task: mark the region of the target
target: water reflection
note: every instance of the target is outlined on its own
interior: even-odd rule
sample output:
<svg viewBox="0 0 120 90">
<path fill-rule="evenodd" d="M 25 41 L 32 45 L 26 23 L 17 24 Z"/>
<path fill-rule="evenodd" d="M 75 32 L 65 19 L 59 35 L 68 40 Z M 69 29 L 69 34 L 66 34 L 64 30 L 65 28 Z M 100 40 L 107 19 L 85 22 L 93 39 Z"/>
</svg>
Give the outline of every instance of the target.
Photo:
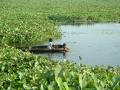
<svg viewBox="0 0 120 90">
<path fill-rule="evenodd" d="M 49 60 L 62 60 L 67 59 L 66 56 L 67 58 L 67 53 L 37 53 L 37 55 L 40 55 L 47 56 Z M 56 59 L 56 57 L 57 57 L 57 58 Z"/>
</svg>

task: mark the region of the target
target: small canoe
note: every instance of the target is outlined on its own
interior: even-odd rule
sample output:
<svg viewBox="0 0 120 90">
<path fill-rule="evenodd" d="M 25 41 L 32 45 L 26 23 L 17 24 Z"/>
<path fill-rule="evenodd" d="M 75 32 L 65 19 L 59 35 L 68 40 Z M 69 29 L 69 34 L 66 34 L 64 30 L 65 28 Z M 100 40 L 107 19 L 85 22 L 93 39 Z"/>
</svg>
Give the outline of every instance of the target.
<svg viewBox="0 0 120 90">
<path fill-rule="evenodd" d="M 54 48 L 52 49 L 48 49 L 48 46 L 47 45 L 44 45 L 40 46 L 34 46 L 29 49 L 29 51 L 34 53 L 38 53 L 51 52 L 68 52 L 68 48 L 66 46 L 64 49 L 63 45 L 53 45 Z"/>
</svg>

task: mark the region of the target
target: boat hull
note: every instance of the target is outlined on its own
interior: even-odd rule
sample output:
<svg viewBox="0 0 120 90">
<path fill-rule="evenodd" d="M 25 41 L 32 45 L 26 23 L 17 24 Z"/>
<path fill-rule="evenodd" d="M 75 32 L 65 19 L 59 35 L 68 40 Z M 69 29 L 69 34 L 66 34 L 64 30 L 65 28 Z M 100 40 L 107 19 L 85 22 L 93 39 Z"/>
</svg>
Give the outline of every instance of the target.
<svg viewBox="0 0 120 90">
<path fill-rule="evenodd" d="M 68 48 L 63 48 L 62 45 L 56 45 L 52 46 L 55 48 L 51 49 L 48 49 L 48 46 L 46 45 L 42 46 L 34 46 L 29 49 L 29 51 L 35 53 L 40 53 L 51 52 L 55 53 L 53 52 L 61 52 L 61 53 L 69 51 L 66 49 Z"/>
</svg>

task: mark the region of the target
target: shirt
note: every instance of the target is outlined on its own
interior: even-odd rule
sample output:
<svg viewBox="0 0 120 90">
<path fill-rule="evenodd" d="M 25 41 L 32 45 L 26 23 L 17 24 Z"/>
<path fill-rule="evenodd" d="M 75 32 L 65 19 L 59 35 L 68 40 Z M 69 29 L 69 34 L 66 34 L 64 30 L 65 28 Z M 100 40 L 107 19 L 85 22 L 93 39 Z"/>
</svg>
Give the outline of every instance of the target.
<svg viewBox="0 0 120 90">
<path fill-rule="evenodd" d="M 48 45 L 48 49 L 52 49 L 52 42 L 49 42 Z"/>
</svg>

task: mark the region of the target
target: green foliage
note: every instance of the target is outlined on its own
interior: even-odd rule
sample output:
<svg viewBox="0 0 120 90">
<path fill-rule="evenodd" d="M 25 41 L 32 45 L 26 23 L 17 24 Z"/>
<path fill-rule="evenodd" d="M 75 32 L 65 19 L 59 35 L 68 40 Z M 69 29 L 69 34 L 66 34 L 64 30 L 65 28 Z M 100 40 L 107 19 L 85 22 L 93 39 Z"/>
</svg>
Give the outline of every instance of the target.
<svg viewBox="0 0 120 90">
<path fill-rule="evenodd" d="M 56 23 L 69 24 L 73 23 L 76 24 L 86 21 L 104 22 L 109 21 L 120 21 L 120 0 L 0 0 L 0 90 L 119 90 L 120 86 L 120 67 L 107 67 L 99 66 L 91 67 L 82 65 L 78 66 L 67 61 L 57 62 L 53 61 L 49 61 L 47 58 L 39 56 L 34 56 L 28 52 L 24 52 L 15 48 L 28 47 L 34 44 L 42 43 L 49 38 L 55 38 L 60 36 L 57 30 L 58 29 Z"/>
<path fill-rule="evenodd" d="M 51 22 L 47 20 L 46 21 L 39 17 L 39 16 L 28 14 L 30 13 L 22 14 L 18 14 L 18 13 L 14 15 L 16 16 L 11 17 L 10 18 L 11 14 L 8 16 L 3 16 L 10 19 L 1 20 L 0 23 L 0 36 L 1 34 L 0 40 L 1 44 L 6 44 L 10 46 L 19 47 L 27 47 L 37 43 L 41 43 L 46 40 L 50 37 L 58 37 L 59 35 L 57 29 L 57 27 Z"/>
<path fill-rule="evenodd" d="M 82 22 L 87 22 L 85 21 L 93 22 L 91 21 L 97 22 L 120 21 L 120 1 L 118 0 L 72 0 L 0 0 L 0 43 L 3 44 L 7 44 L 11 46 L 20 47 L 28 47 L 34 44 L 42 43 L 43 42 L 47 40 L 48 38 L 53 37 L 59 37 L 60 35 L 57 30 L 57 28 L 55 22 L 59 22 L 63 24 L 79 24 Z"/>
<path fill-rule="evenodd" d="M 21 89 L 19 90 L 25 89 L 30 90 L 28 89 L 41 90 L 119 90 L 120 86 L 120 67 L 110 67 L 112 68 L 100 66 L 92 67 L 85 66 L 81 65 L 82 66 L 78 66 L 75 64 L 69 63 L 68 61 L 64 61 L 60 62 L 50 61 L 43 57 L 39 56 L 35 56 L 27 52 L 23 52 L 12 47 L 6 46 L 0 48 L 0 89 L 3 90 L 8 89 L 12 90 Z"/>
</svg>

